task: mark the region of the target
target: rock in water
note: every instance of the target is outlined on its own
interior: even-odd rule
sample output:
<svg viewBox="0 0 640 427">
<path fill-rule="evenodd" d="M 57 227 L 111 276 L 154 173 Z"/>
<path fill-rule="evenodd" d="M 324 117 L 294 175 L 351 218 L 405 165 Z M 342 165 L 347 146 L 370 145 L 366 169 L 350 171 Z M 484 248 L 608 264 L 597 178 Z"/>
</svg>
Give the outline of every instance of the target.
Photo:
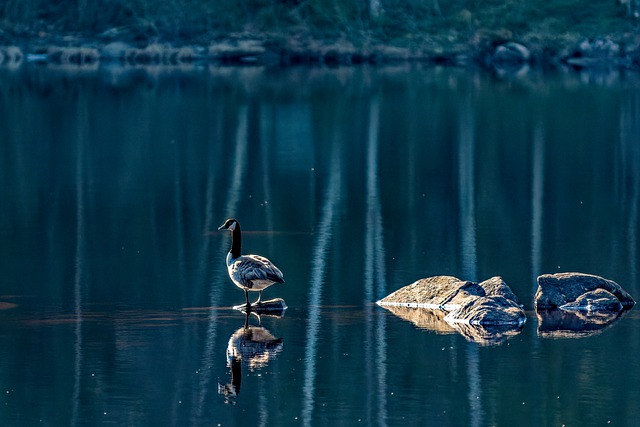
<svg viewBox="0 0 640 427">
<path fill-rule="evenodd" d="M 558 273 L 538 276 L 538 288 L 534 300 L 536 309 L 550 310 L 555 309 L 589 311 L 611 311 L 618 312 L 626 308 L 631 308 L 635 303 L 634 299 L 619 285 L 615 282 L 598 276 L 580 273 Z"/>
<path fill-rule="evenodd" d="M 526 318 L 521 306 L 511 300 L 499 295 L 490 295 L 484 297 L 470 298 L 458 308 L 449 312 L 445 318 L 445 320 L 451 323 L 465 323 L 473 325 L 495 326 L 500 325 L 520 325 L 524 323 Z"/>
<path fill-rule="evenodd" d="M 500 45 L 494 50 L 492 59 L 495 64 L 500 64 L 504 65 L 509 64 L 520 64 L 528 62 L 531 56 L 529 49 L 522 45 L 514 42 L 507 42 L 507 43 Z"/>
<path fill-rule="evenodd" d="M 259 304 L 250 306 L 252 307 L 248 311 L 257 315 L 268 315 L 278 317 L 283 317 L 286 309 L 288 308 L 285 302 L 282 298 L 275 298 L 267 301 L 263 301 Z M 235 307 L 233 307 L 237 310 L 246 313 L 247 311 L 246 307 L 243 305 Z"/>
<path fill-rule="evenodd" d="M 635 303 L 632 297 L 615 282 L 598 276 L 579 273 L 559 273 L 538 276 L 538 289 L 536 293 L 534 302 L 539 323 L 538 334 L 543 337 L 564 338 L 578 338 L 592 335 L 600 332 L 619 320 L 625 310 L 631 308 Z"/>
<path fill-rule="evenodd" d="M 392 293 L 377 303 L 382 306 L 422 308 L 448 311 L 444 319 L 449 323 L 465 323 L 475 325 L 522 325 L 526 320 L 525 314 L 515 295 L 500 277 L 494 277 L 483 282 L 479 283 L 461 280 L 451 276 L 436 276 L 419 280 Z"/>
</svg>

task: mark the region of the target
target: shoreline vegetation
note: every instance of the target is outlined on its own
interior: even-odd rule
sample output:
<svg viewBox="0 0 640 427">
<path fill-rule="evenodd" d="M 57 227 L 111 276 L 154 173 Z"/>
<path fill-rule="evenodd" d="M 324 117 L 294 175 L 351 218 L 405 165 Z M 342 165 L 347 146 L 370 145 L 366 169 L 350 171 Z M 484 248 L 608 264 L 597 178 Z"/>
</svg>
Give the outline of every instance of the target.
<svg viewBox="0 0 640 427">
<path fill-rule="evenodd" d="M 487 67 L 515 71 L 525 65 L 585 69 L 619 68 L 640 71 L 640 0 L 552 0 L 543 3 L 530 0 L 485 1 L 393 0 L 241 0 L 196 1 L 192 0 L 108 0 L 58 2 L 50 0 L 7 0 L 0 8 L 0 66 L 11 68 L 30 62 L 93 66 L 103 62 L 127 65 L 175 65 L 198 62 L 228 65 L 323 65 L 327 66 L 413 62 Z"/>
</svg>

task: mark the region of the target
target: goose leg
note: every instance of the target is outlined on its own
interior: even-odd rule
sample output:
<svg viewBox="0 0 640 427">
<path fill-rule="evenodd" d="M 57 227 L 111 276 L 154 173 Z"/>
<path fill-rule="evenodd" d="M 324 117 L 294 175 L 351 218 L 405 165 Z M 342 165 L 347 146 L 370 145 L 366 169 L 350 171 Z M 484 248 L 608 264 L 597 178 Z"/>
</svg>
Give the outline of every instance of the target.
<svg viewBox="0 0 640 427">
<path fill-rule="evenodd" d="M 245 290 L 246 306 L 249 309 L 251 306 L 251 304 L 249 300 L 248 290 L 246 288 Z"/>
<path fill-rule="evenodd" d="M 233 309 L 243 311 L 251 311 L 252 306 L 250 302 L 249 301 L 248 290 L 245 289 L 245 304 L 237 305 L 233 307 Z"/>
</svg>

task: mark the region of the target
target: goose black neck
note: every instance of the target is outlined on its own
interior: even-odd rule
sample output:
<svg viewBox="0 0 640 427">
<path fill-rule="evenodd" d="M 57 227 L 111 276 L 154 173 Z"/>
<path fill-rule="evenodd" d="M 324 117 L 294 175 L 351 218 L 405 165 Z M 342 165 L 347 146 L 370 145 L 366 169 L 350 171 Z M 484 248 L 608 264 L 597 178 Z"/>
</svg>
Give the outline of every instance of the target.
<svg viewBox="0 0 640 427">
<path fill-rule="evenodd" d="M 230 252 L 233 258 L 237 258 L 241 256 L 241 232 L 239 223 L 236 222 L 236 226 L 232 231 L 232 246 Z"/>
</svg>

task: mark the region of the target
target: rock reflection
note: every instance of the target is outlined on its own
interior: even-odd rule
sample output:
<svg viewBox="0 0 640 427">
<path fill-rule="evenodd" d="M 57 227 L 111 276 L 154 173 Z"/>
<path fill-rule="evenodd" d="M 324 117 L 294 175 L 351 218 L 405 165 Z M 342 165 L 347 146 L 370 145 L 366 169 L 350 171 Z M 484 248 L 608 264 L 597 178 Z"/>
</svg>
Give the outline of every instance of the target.
<svg viewBox="0 0 640 427">
<path fill-rule="evenodd" d="M 393 306 L 382 306 L 401 319 L 411 322 L 418 328 L 435 332 L 439 334 L 448 334 L 459 333 L 468 341 L 476 343 L 483 346 L 498 345 L 510 338 L 520 333 L 524 325 L 474 325 L 466 323 L 454 322 L 448 322 L 446 318 L 448 312 L 441 310 L 434 310 L 426 308 L 417 308 Z"/>
<path fill-rule="evenodd" d="M 461 323 L 456 323 L 452 325 L 456 330 L 459 333 L 469 341 L 485 346 L 496 345 L 502 344 L 505 341 L 519 334 L 523 328 L 525 324 L 517 325 L 476 325 Z"/>
<path fill-rule="evenodd" d="M 619 312 L 607 311 L 577 311 L 555 310 L 536 310 L 536 314 L 538 319 L 538 336 L 545 338 L 582 338 L 598 334 L 610 327 L 624 317 L 629 310 L 623 310 Z"/>
<path fill-rule="evenodd" d="M 283 342 L 282 338 L 277 338 L 269 331 L 265 328 L 261 326 L 261 316 L 253 312 L 249 312 L 245 314 L 245 321 L 244 325 L 233 333 L 229 339 L 226 351 L 227 361 L 227 366 L 230 370 L 230 382 L 224 385 L 218 384 L 218 393 L 224 395 L 226 403 L 233 403 L 241 388 L 243 366 L 248 367 L 250 371 L 264 368 L 281 351 L 283 346 Z M 259 322 L 258 326 L 249 326 L 249 318 L 252 313 L 257 316 Z"/>
</svg>

